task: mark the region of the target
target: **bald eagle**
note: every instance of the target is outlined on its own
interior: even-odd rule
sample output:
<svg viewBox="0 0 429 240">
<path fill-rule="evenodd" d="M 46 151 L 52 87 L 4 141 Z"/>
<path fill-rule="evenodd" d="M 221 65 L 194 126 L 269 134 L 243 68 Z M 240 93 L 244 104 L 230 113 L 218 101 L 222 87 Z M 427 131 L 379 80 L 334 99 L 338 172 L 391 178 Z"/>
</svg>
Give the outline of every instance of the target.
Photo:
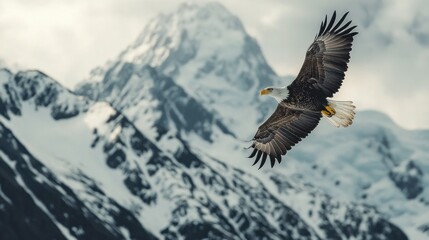
<svg viewBox="0 0 429 240">
<path fill-rule="evenodd" d="M 295 80 L 288 87 L 269 87 L 260 91 L 260 95 L 271 96 L 277 100 L 278 106 L 274 112 L 258 129 L 249 148 L 254 148 L 249 158 L 256 157 L 253 166 L 261 160 L 259 168 L 260 170 L 269 156 L 272 168 L 277 160 L 280 164 L 283 155 L 302 139 L 306 137 L 318 124 L 323 115 L 335 127 L 346 127 L 352 124 L 355 112 L 351 101 L 335 101 L 330 99 L 339 89 L 345 76 L 349 61 L 353 38 L 358 33 L 353 31 L 356 26 L 349 27 L 352 21 L 342 24 L 349 13 L 347 11 L 336 24 L 336 12 L 334 12 L 328 24 L 327 15 L 321 24 L 320 29 L 313 42 L 307 50 L 303 65 Z"/>
</svg>

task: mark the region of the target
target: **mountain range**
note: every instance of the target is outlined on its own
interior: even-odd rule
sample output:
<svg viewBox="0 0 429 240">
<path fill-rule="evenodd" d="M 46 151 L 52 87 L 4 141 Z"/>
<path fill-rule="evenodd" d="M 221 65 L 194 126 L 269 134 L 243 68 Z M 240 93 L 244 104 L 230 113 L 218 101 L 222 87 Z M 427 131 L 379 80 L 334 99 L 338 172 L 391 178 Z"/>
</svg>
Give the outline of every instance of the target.
<svg viewBox="0 0 429 240">
<path fill-rule="evenodd" d="M 325 123 L 287 155 L 285 161 L 277 168 L 252 169 L 244 148 L 260 122 L 272 112 L 276 102 L 258 98 L 258 89 L 271 85 L 288 84 L 292 78 L 278 76 L 268 64 L 256 40 L 249 36 L 239 19 L 218 3 L 185 3 L 169 14 L 161 14 L 150 21 L 138 38 L 114 59 L 95 69 L 73 90 L 69 90 L 43 72 L 36 70 L 13 71 L 2 65 L 0 71 L 0 230 L 0 239 L 390 239 L 429 239 L 429 195 L 427 187 L 429 182 L 429 130 L 412 131 L 403 129 L 382 113 L 373 111 L 358 112 L 354 125 L 347 129 L 334 129 Z"/>
</svg>

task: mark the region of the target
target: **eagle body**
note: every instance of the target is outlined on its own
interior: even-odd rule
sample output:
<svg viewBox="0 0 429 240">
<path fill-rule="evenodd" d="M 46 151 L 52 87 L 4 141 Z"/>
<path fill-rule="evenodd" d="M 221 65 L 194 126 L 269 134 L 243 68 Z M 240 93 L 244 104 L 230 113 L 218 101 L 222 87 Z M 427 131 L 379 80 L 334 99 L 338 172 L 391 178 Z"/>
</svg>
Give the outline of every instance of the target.
<svg viewBox="0 0 429 240">
<path fill-rule="evenodd" d="M 306 109 L 320 112 L 324 109 L 328 102 L 325 96 L 321 94 L 320 90 L 316 89 L 310 84 L 307 82 L 302 81 L 300 82 L 294 82 L 290 85 L 287 88 L 289 92 L 289 96 L 284 100 L 284 104 L 288 106 L 293 106 L 299 109 Z"/>
<path fill-rule="evenodd" d="M 271 87 L 261 90 L 260 94 L 274 97 L 278 103 L 276 110 L 258 129 L 249 148 L 254 148 L 249 158 L 255 157 L 254 165 L 260 161 L 260 169 L 269 157 L 272 168 L 276 161 L 280 163 L 282 157 L 296 144 L 308 135 L 318 124 L 321 118 L 325 117 L 331 124 L 337 127 L 346 127 L 352 124 L 355 112 L 351 101 L 337 101 L 330 99 L 339 89 L 345 76 L 348 65 L 353 38 L 358 33 L 352 31 L 356 26 L 349 27 L 352 22 L 343 23 L 348 14 L 344 14 L 340 20 L 336 22 L 336 12 L 334 12 L 329 22 L 326 15 L 320 27 L 319 31 L 306 53 L 303 65 L 295 80 L 288 87 Z"/>
</svg>

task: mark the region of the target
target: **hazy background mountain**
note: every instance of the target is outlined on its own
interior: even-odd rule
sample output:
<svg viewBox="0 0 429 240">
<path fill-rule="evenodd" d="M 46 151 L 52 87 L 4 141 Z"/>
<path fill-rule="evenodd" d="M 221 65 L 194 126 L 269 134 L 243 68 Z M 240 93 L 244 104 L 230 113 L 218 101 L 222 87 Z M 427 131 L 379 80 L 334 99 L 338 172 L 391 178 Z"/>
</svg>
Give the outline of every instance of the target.
<svg viewBox="0 0 429 240">
<path fill-rule="evenodd" d="M 398 125 L 383 113 L 375 111 L 358 111 L 354 125 L 347 129 L 336 129 L 324 122 L 304 141 L 295 147 L 277 168 L 258 171 L 250 166 L 243 139 L 249 139 L 261 121 L 269 115 L 275 105 L 274 101 L 257 97 L 259 88 L 271 85 L 286 84 L 294 79 L 291 75 L 278 76 L 268 63 L 258 42 L 248 34 L 240 19 L 218 2 L 183 3 L 168 13 L 153 18 L 135 40 L 130 42 L 118 56 L 94 69 L 72 91 L 39 70 L 16 70 L 0 65 L 0 222 L 2 239 L 30 239 L 36 237 L 46 239 L 203 239 L 429 239 L 429 195 L 427 187 L 429 182 L 429 130 L 408 130 Z M 352 81 L 348 72 L 346 82 Z"/>
</svg>

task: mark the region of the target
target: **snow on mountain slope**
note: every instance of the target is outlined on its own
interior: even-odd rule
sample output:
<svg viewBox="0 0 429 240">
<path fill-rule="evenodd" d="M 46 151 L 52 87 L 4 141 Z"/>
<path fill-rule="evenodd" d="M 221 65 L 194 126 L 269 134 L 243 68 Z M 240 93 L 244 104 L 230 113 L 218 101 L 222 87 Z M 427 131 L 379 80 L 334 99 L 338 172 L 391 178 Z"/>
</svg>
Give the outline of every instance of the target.
<svg viewBox="0 0 429 240">
<path fill-rule="evenodd" d="M 391 232 L 391 236 L 386 239 L 405 239 L 406 237 L 399 229 L 391 226 L 389 222 L 381 218 L 376 208 L 362 204 L 351 203 L 347 204 L 326 194 L 316 187 L 304 182 L 298 178 L 285 178 L 284 175 L 275 173 L 270 175 L 270 179 L 277 190 L 278 196 L 295 209 L 303 219 L 312 226 L 323 231 L 317 233 L 324 239 L 352 239 L 362 237 L 366 238 L 385 239 L 385 231 Z M 332 227 L 326 222 L 336 222 L 338 226 Z M 268 187 L 271 183 L 265 182 Z"/>
<path fill-rule="evenodd" d="M 182 140 L 187 141 L 193 147 L 204 145 L 220 145 L 217 143 L 229 143 L 221 146 L 228 146 L 223 151 L 231 151 L 239 146 L 232 132 L 225 125 L 216 112 L 210 112 L 199 102 L 178 85 L 169 77 L 162 74 L 156 69 L 149 66 L 142 66 L 138 64 L 126 63 L 120 69 L 114 68 L 104 78 L 103 82 L 98 85 L 99 89 L 93 90 L 86 88 L 86 93 L 98 91 L 98 95 L 95 99 L 109 102 L 135 124 L 135 126 L 153 141 L 156 141 L 160 148 L 175 155 L 183 147 Z M 235 151 L 235 154 L 228 156 L 234 159 L 241 157 L 240 152 Z"/>
<path fill-rule="evenodd" d="M 211 141 L 213 128 L 217 128 L 225 134 L 232 134 L 219 119 L 216 115 L 208 111 L 197 101 L 186 93 L 186 91 L 175 83 L 172 79 L 159 73 L 152 67 L 126 63 L 120 68 L 116 74 L 112 72 L 104 77 L 103 85 L 100 84 L 99 95 L 96 99 L 110 102 L 116 108 L 120 110 L 148 135 L 153 139 L 159 140 L 167 135 L 178 136 L 182 136 L 186 133 L 192 132 L 197 134 L 206 141 Z"/>
<path fill-rule="evenodd" d="M 405 130 L 398 126 L 387 116 L 379 112 L 366 111 L 358 113 L 353 125 L 346 129 L 335 129 L 326 123 L 322 123 L 312 135 L 288 154 L 286 163 L 280 171 L 289 179 L 297 179 L 303 184 L 308 184 L 321 191 L 344 201 L 350 201 L 373 206 L 384 215 L 403 228 L 412 239 L 423 239 L 429 237 L 423 230 L 428 222 L 427 217 L 429 213 L 429 164 L 427 160 L 429 156 L 429 138 L 428 131 L 415 131 Z"/>
<path fill-rule="evenodd" d="M 126 236 L 154 238 L 151 234 L 146 231 L 131 212 L 117 203 L 123 200 L 120 196 L 133 196 L 123 186 L 123 176 L 118 174 L 114 177 L 108 173 L 108 164 L 110 159 L 115 160 L 115 152 L 103 151 L 93 151 L 91 145 L 97 128 L 91 128 L 85 122 L 84 112 L 88 112 L 86 118 L 91 118 L 91 113 L 94 108 L 102 108 L 104 114 L 97 114 L 96 118 L 101 119 L 100 125 L 112 114 L 117 113 L 108 104 L 104 103 L 95 104 L 84 98 L 76 96 L 42 73 L 36 71 L 20 72 L 14 75 L 7 71 L 1 71 L 1 89 L 9 94 L 0 96 L 3 97 L 7 96 L 14 101 L 7 104 L 1 103 L 7 111 L 3 112 L 1 122 L 8 128 L 12 130 L 14 135 L 25 145 L 16 150 L 17 155 L 22 154 L 22 147 L 27 149 L 40 161 L 34 160 L 40 166 L 38 171 L 51 175 L 62 185 L 69 189 L 55 192 L 51 196 L 45 195 L 38 196 L 38 190 L 31 190 L 33 201 L 38 202 L 39 207 L 52 216 L 54 222 L 60 222 L 59 227 L 64 226 L 62 232 L 65 237 L 72 236 L 79 239 L 84 238 L 122 239 Z M 49 202 L 58 198 L 67 200 L 67 192 L 76 194 L 86 207 L 80 211 L 75 209 L 76 214 L 93 215 L 100 226 L 92 226 L 91 223 L 86 223 L 78 216 L 76 221 L 81 221 L 85 226 L 69 225 L 68 219 L 69 213 L 54 212 L 68 206 L 60 202 L 58 206 L 51 206 Z M 33 176 L 21 172 L 17 177 L 34 179 L 42 183 L 44 177 Z M 92 227 L 100 229 L 93 233 Z M 94 123 L 94 118 L 89 122 Z"/>
<path fill-rule="evenodd" d="M 2 120 L 27 147 L 31 151 L 65 184 L 71 187 L 76 194 L 85 204 L 89 211 L 99 217 L 101 222 L 120 238 L 135 234 L 133 227 L 148 226 L 157 236 L 175 240 L 179 236 L 190 237 L 247 238 L 255 236 L 281 239 L 293 236 L 309 239 L 317 238 L 313 231 L 289 208 L 271 196 L 255 178 L 239 172 L 215 161 L 211 160 L 216 167 L 235 175 L 235 178 L 226 179 L 220 174 L 185 148 L 174 157 L 164 153 L 136 130 L 130 122 L 106 103 L 100 102 L 95 103 L 81 97 L 75 96 L 41 73 L 32 71 L 19 73 L 14 76 L 7 71 L 3 76 L 8 76 L 6 80 L 2 77 L 3 87 L 12 95 L 18 109 L 17 113 L 8 112 Z M 78 112 L 59 119 L 54 117 L 63 112 L 55 112 L 57 101 L 68 103 L 60 109 L 67 111 L 73 106 L 80 106 Z M 130 210 L 136 218 L 122 223 L 112 216 L 118 208 Z M 256 195 L 252 198 L 271 206 L 271 211 L 267 212 L 262 211 L 255 202 L 243 200 L 253 195 L 246 189 L 252 189 Z M 89 230 L 77 227 L 63 230 L 67 234 L 79 238 Z M 289 219 L 292 223 L 286 227 L 280 217 Z M 232 188 L 238 180 L 243 188 Z M 42 200 L 41 208 L 49 204 Z M 46 103 L 47 96 L 55 96 L 50 98 L 50 102 Z M 52 221 L 59 221 L 55 215 Z M 278 207 L 281 211 L 272 211 Z M 11 194 L 7 190 L 6 197 Z M 268 219 L 273 225 L 267 224 Z M 234 218 L 239 213 L 239 219 Z"/>
<path fill-rule="evenodd" d="M 247 34 L 240 20 L 221 5 L 214 2 L 204 2 L 200 3 L 185 3 L 180 5 L 177 10 L 171 13 L 159 15 L 148 24 L 135 42 L 133 43 L 113 61 L 92 71 L 90 77 L 78 87 L 78 91 L 94 98 L 105 87 L 94 87 L 94 85 L 109 85 L 108 78 L 112 75 L 117 75 L 126 64 L 132 63 L 138 66 L 148 65 L 156 68 L 165 75 L 169 76 L 189 94 L 195 98 L 210 110 L 214 110 L 219 113 L 224 123 L 231 126 L 230 130 L 237 134 L 243 134 L 243 138 L 249 135 L 248 130 L 253 128 L 257 122 L 264 118 L 269 106 L 274 105 L 270 102 L 262 102 L 258 95 L 260 89 L 281 82 L 281 78 L 276 75 L 266 61 L 256 41 Z M 238 108 L 246 117 L 246 121 L 238 121 L 236 114 Z M 254 109 L 256 104 L 259 110 Z"/>
<path fill-rule="evenodd" d="M 17 198 L 24 197 L 26 206 L 33 206 L 35 213 L 29 217 L 42 219 L 48 228 L 43 232 L 32 231 L 44 238 L 49 238 L 51 233 L 58 238 L 79 239 L 148 239 L 156 237 L 168 239 L 186 238 L 237 239 L 320 239 L 334 229 L 342 234 L 352 230 L 356 239 L 377 239 L 381 236 L 387 239 L 405 239 L 401 231 L 372 211 L 367 212 L 351 205 L 349 209 L 359 217 L 349 219 L 350 225 L 344 225 L 328 220 L 337 214 L 321 209 L 324 219 L 319 219 L 321 225 L 311 225 L 287 205 L 286 201 L 257 178 L 240 170 L 235 169 L 201 152 L 194 152 L 178 137 L 179 150 L 172 154 L 159 148 L 150 139 L 145 137 L 126 117 L 105 102 L 95 102 L 70 92 L 42 73 L 36 71 L 20 72 L 13 74 L 6 70 L 1 70 L 0 75 L 1 102 L 0 149 L 0 164 L 8 167 L 1 168 L 0 177 L 8 180 L 1 182 L 0 204 L 6 216 L 16 216 Z M 24 239 L 29 238 L 10 226 L 15 226 L 0 214 L 0 223 L 9 228 L 5 235 Z M 308 198 L 318 202 L 318 197 L 310 194 Z M 29 213 L 22 213 L 19 217 L 25 218 Z M 362 227 L 368 231 L 359 231 Z"/>
<path fill-rule="evenodd" d="M 54 173 L 31 154 L 6 126 L 0 123 L 0 162 L 1 170 L 0 177 L 1 181 L 0 212 L 1 239 L 124 239 L 123 230 L 134 238 L 155 239 L 152 235 L 139 225 L 134 224 L 135 218 L 131 212 L 104 195 L 100 190 L 96 191 L 97 186 L 86 186 L 85 191 L 91 191 L 93 202 L 86 201 L 76 194 L 76 190 L 60 181 Z M 93 210 L 91 205 L 101 198 L 107 201 L 98 203 L 99 212 Z"/>
</svg>

